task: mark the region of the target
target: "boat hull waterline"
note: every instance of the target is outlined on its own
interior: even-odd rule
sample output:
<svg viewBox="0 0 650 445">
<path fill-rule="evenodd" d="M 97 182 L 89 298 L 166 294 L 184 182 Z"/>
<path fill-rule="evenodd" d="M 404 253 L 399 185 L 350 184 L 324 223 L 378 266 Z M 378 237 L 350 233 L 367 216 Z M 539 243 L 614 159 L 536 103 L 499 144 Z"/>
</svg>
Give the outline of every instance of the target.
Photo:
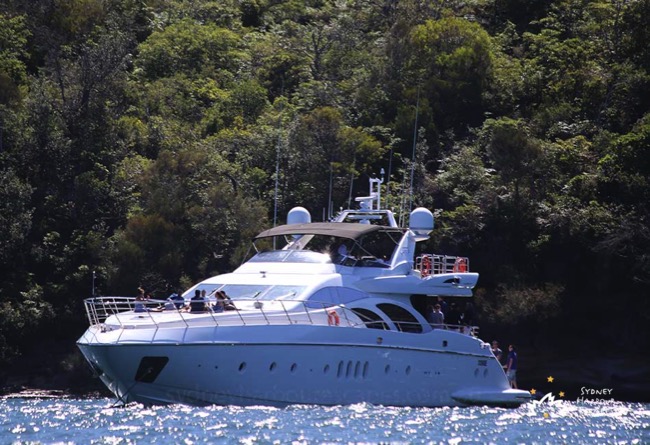
<svg viewBox="0 0 650 445">
<path fill-rule="evenodd" d="M 287 334 L 273 333 L 282 341 L 264 343 L 235 340 L 242 328 L 217 328 L 225 332 L 221 341 L 191 344 L 178 342 L 102 344 L 95 339 L 102 332 L 88 333 L 78 341 L 79 347 L 107 387 L 123 402 L 139 402 L 147 404 L 182 403 L 196 405 L 264 405 L 280 407 L 295 404 L 345 405 L 362 402 L 390 406 L 424 406 L 428 407 L 473 405 L 517 406 L 526 401 L 529 395 L 523 391 L 510 390 L 502 368 L 488 348 L 483 347 L 474 339 L 465 335 L 444 330 L 432 331 L 424 342 L 421 334 L 409 334 L 416 338 L 409 343 L 390 332 L 364 332 L 357 345 L 349 338 L 341 345 L 341 337 L 353 337 L 359 329 L 340 327 L 314 326 L 310 333 L 297 340 L 290 326 L 284 328 Z M 444 344 L 457 344 L 454 351 L 445 350 Z M 374 337 L 372 342 L 382 344 L 370 347 L 368 336 Z M 426 343 L 442 345 L 437 349 L 426 347 Z M 245 327 L 247 332 L 256 327 Z M 250 339 L 256 334 L 248 332 Z M 326 333 L 335 330 L 337 335 Z"/>
</svg>

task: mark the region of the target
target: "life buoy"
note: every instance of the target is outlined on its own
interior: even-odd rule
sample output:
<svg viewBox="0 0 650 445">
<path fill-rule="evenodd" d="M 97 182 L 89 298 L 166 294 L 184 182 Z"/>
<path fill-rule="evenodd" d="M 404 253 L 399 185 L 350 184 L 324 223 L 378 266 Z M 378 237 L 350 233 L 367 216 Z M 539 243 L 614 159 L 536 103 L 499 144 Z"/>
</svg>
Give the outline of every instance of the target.
<svg viewBox="0 0 650 445">
<path fill-rule="evenodd" d="M 332 310 L 328 311 L 328 324 L 331 325 L 339 326 L 340 324 L 340 318 L 336 310 Z"/>
<path fill-rule="evenodd" d="M 467 272 L 467 263 L 465 258 L 458 257 L 455 262 L 454 264 L 453 271 L 454 272 L 462 273 Z"/>
<path fill-rule="evenodd" d="M 422 256 L 421 267 L 421 276 L 424 277 L 429 276 L 431 273 L 431 269 L 432 265 L 431 261 L 431 257 L 427 255 Z"/>
</svg>

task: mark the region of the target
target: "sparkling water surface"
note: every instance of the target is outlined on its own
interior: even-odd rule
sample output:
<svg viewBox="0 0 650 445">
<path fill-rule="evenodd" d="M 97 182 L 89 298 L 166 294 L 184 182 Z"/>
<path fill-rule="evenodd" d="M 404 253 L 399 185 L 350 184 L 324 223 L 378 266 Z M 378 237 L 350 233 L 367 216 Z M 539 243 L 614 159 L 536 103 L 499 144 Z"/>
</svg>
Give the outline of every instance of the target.
<svg viewBox="0 0 650 445">
<path fill-rule="evenodd" d="M 549 403 L 530 402 L 516 409 L 478 407 L 456 408 L 408 408 L 386 407 L 363 404 L 330 407 L 298 405 L 285 408 L 220 406 L 194 407 L 179 405 L 147 407 L 137 404 L 120 407 L 113 407 L 114 400 L 102 398 L 89 399 L 13 398 L 0 399 L 0 444 L 190 444 L 209 443 L 230 444 L 430 444 L 494 443 L 645 444 L 650 443 L 650 404 L 614 402 L 582 402 L 556 401 Z"/>
</svg>

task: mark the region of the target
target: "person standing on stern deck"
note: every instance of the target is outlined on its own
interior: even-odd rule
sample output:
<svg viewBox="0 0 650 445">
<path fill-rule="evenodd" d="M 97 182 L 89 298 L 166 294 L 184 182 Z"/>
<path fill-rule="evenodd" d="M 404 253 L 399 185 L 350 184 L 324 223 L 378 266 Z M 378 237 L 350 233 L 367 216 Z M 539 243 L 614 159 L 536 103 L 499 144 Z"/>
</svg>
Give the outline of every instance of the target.
<svg viewBox="0 0 650 445">
<path fill-rule="evenodd" d="M 508 350 L 509 348 L 508 357 L 507 355 L 506 373 L 508 380 L 512 389 L 517 389 L 516 373 L 517 367 L 517 354 L 515 350 L 515 346 L 512 344 L 510 344 Z"/>
<path fill-rule="evenodd" d="M 493 354 L 497 359 L 499 363 L 500 365 L 501 363 L 503 353 L 501 349 L 499 347 L 498 341 L 494 340 L 493 339 L 491 349 Z"/>
</svg>

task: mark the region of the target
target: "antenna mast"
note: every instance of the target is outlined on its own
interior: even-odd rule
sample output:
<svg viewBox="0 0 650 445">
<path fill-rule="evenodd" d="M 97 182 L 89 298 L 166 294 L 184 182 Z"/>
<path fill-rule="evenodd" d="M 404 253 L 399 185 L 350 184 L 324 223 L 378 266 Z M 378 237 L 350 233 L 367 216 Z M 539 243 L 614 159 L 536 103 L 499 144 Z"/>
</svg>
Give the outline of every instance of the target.
<svg viewBox="0 0 650 445">
<path fill-rule="evenodd" d="M 417 138 L 418 127 L 419 105 L 420 87 L 418 85 L 416 106 L 415 121 L 413 136 L 413 142 L 412 157 L 410 177 L 410 186 L 409 193 L 410 197 L 409 208 L 409 213 L 412 209 L 413 203 L 413 194 L 414 174 L 416 154 Z"/>
</svg>

